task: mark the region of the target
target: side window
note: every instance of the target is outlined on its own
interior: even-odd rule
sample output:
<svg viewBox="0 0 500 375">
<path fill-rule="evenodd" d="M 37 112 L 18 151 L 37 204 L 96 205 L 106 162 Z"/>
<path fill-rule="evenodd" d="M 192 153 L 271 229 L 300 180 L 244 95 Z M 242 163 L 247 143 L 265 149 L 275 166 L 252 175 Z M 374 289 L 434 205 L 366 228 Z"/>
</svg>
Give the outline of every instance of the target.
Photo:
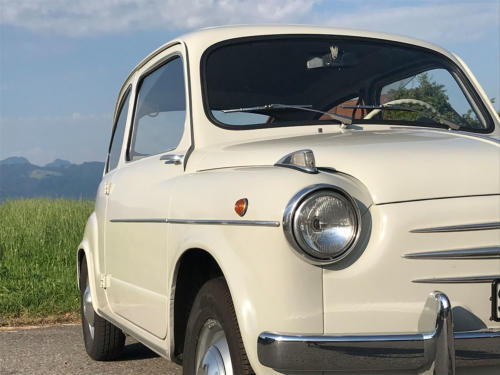
<svg viewBox="0 0 500 375">
<path fill-rule="evenodd" d="M 129 160 L 135 160 L 148 156 L 175 149 L 178 145 L 182 137 L 184 131 L 186 115 L 185 90 L 183 66 L 181 57 L 177 57 L 140 80 L 133 126 L 133 132 L 130 147 Z"/>
<path fill-rule="evenodd" d="M 129 105 L 129 100 L 130 88 L 129 88 L 121 101 L 120 106 L 117 117 L 116 124 L 113 130 L 108 157 L 107 172 L 115 169 L 119 161 L 124 134 L 127 116 Z"/>
</svg>

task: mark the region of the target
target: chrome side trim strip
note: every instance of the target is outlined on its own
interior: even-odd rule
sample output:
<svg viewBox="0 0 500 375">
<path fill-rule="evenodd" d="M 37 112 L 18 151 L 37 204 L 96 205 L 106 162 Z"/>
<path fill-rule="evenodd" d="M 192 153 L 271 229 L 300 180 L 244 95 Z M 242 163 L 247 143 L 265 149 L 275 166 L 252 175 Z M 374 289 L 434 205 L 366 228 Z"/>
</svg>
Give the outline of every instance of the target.
<svg viewBox="0 0 500 375">
<path fill-rule="evenodd" d="M 213 225 L 223 225 L 246 226 L 254 226 L 277 227 L 281 226 L 279 221 L 255 220 L 215 220 L 193 219 L 167 219 L 167 223 L 176 224 L 190 224 Z"/>
<path fill-rule="evenodd" d="M 125 219 L 111 219 L 110 222 L 115 223 L 158 223 L 181 224 L 190 224 L 213 225 L 223 225 L 246 226 L 255 226 L 276 227 L 280 227 L 280 222 L 276 221 L 258 220 L 213 220 L 191 219 L 178 219 L 156 218 L 142 218 L 138 219 L 132 218 L 127 218 Z"/>
<path fill-rule="evenodd" d="M 465 249 L 445 250 L 424 252 L 410 253 L 402 255 L 403 258 L 410 259 L 500 259 L 500 247 L 490 247 L 488 248 L 477 248 Z"/>
<path fill-rule="evenodd" d="M 486 223 L 470 224 L 450 226 L 438 227 L 423 228 L 410 230 L 410 233 L 428 233 L 451 232 L 471 231 L 484 230 L 489 230 L 500 229 L 500 222 L 492 222 L 490 223 Z"/>
<path fill-rule="evenodd" d="M 111 219 L 110 222 L 115 223 L 166 223 L 168 219 L 164 218 L 127 218 L 125 219 Z"/>
<path fill-rule="evenodd" d="M 454 277 L 437 278 L 417 279 L 411 282 L 418 283 L 426 283 L 445 284 L 449 284 L 472 283 L 488 283 L 492 282 L 497 279 L 500 279 L 500 275 L 490 275 L 486 276 L 476 276 Z"/>
</svg>

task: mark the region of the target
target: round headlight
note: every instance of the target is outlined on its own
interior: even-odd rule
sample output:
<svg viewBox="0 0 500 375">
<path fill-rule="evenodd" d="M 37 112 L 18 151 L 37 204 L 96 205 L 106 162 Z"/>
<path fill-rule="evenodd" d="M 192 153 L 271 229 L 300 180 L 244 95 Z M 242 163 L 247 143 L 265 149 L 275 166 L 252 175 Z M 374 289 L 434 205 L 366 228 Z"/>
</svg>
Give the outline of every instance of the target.
<svg viewBox="0 0 500 375">
<path fill-rule="evenodd" d="M 359 216 L 353 199 L 334 190 L 322 189 L 306 195 L 295 208 L 289 223 L 296 243 L 309 259 L 321 264 L 330 263 L 339 259 L 353 247 L 359 232 Z"/>
</svg>

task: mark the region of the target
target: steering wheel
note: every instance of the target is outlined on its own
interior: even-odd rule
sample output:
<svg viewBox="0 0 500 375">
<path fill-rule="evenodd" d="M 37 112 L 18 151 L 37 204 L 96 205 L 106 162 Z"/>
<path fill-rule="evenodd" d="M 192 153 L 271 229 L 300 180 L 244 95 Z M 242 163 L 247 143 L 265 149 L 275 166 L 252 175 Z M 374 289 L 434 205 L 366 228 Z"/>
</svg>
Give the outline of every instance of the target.
<svg viewBox="0 0 500 375">
<path fill-rule="evenodd" d="M 432 112 L 434 113 L 438 113 L 438 112 L 433 106 L 426 102 L 420 100 L 407 98 L 402 98 L 404 99 L 399 99 L 390 101 L 384 104 L 385 105 L 387 106 L 405 104 L 415 104 L 420 105 L 428 109 Z M 381 109 L 375 109 L 371 111 L 362 119 L 371 119 L 383 110 Z"/>
</svg>

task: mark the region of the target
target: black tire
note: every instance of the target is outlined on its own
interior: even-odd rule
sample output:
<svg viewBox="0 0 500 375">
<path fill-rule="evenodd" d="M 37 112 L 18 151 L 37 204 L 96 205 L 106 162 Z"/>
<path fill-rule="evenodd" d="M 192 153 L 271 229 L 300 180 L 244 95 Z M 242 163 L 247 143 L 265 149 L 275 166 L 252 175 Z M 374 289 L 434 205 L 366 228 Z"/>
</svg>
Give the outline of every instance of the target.
<svg viewBox="0 0 500 375">
<path fill-rule="evenodd" d="M 84 257 L 82 261 L 80 273 L 80 301 L 83 336 L 86 351 L 91 358 L 98 361 L 107 361 L 115 359 L 119 355 L 123 348 L 125 341 L 125 336 L 121 330 L 103 318 L 96 314 L 92 307 L 90 314 L 92 314 L 94 322 L 94 332 L 92 336 L 91 329 L 84 313 L 84 295 L 86 287 L 88 284 L 88 272 L 86 258 Z"/>
<path fill-rule="evenodd" d="M 243 344 L 234 309 L 230 292 L 224 278 L 217 278 L 208 281 L 204 284 L 198 293 L 193 304 L 189 317 L 186 330 L 183 358 L 183 375 L 196 375 L 198 365 L 196 362 L 197 349 L 201 331 L 208 321 L 216 321 L 222 328 L 224 332 L 229 350 L 234 375 L 245 375 L 254 374 L 247 357 Z"/>
</svg>

